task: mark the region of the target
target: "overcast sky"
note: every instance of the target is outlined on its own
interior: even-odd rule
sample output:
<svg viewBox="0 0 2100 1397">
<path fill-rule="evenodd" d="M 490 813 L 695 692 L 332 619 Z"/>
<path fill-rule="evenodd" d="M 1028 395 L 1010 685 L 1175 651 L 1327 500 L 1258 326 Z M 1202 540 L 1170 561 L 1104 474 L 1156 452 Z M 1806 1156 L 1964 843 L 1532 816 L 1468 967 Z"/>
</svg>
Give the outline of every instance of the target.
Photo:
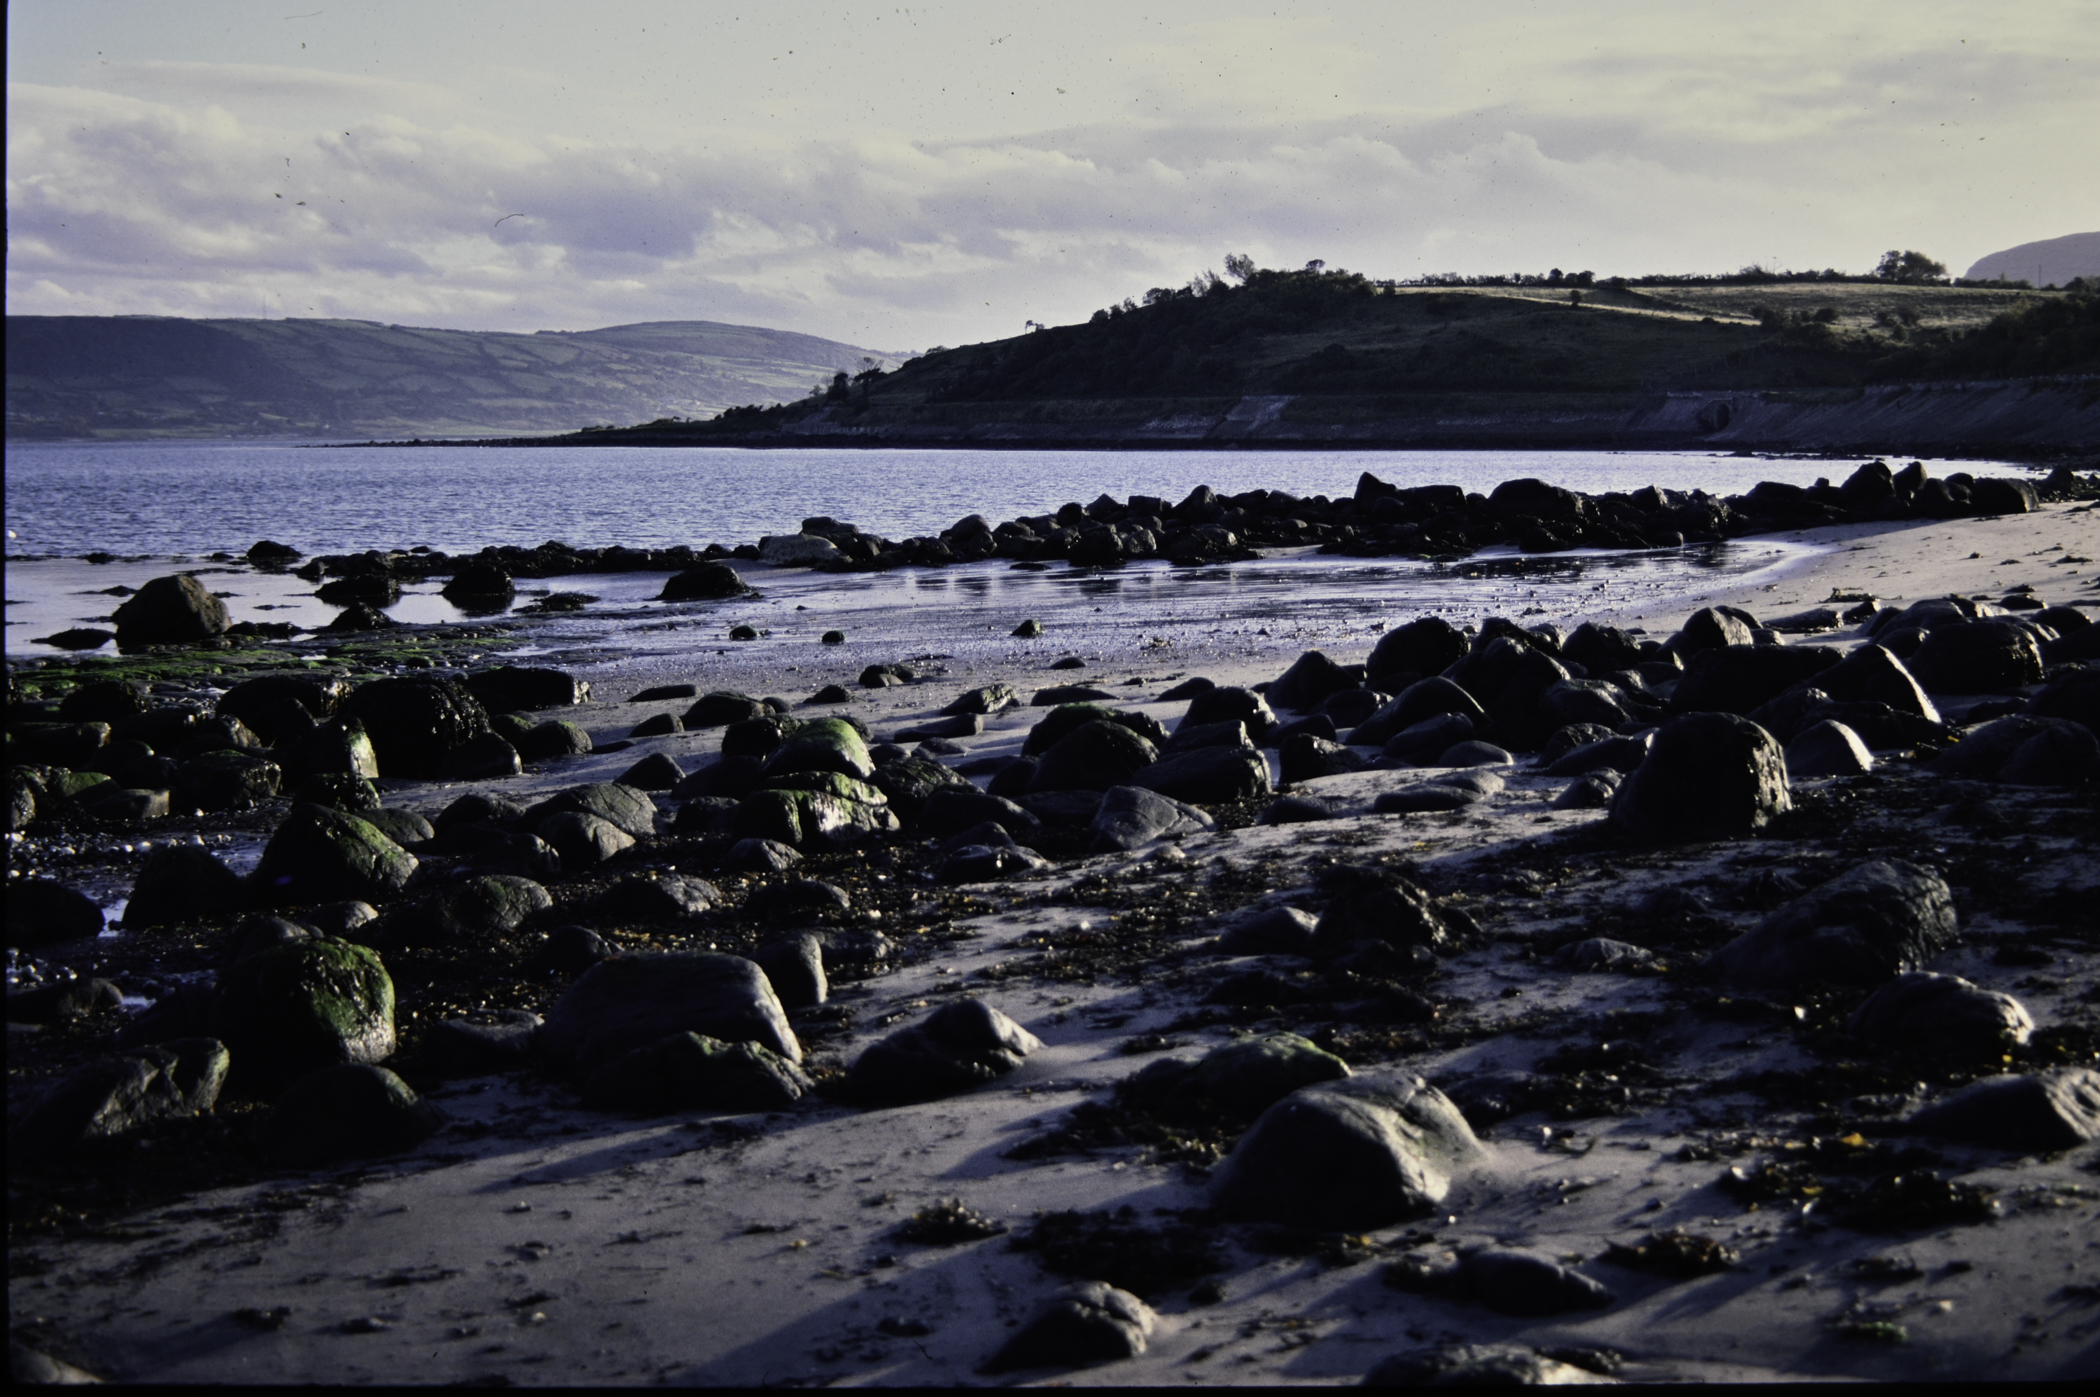
<svg viewBox="0 0 2100 1397">
<path fill-rule="evenodd" d="M 12 313 L 336 316 L 451 327 L 533 330 L 687 318 L 770 325 L 895 351 L 1005 336 L 1217 267 L 1233 251 L 1277 267 L 1317 258 L 1374 276 L 1591 269 L 1600 275 L 1767 266 L 1868 270 L 1885 248 L 1918 247 L 1955 267 L 2020 242 L 2100 228 L 2100 3 L 1688 3 L 1151 3 L 909 4 L 318 0 L 16 0 L 8 6 L 7 309 Z"/>
</svg>

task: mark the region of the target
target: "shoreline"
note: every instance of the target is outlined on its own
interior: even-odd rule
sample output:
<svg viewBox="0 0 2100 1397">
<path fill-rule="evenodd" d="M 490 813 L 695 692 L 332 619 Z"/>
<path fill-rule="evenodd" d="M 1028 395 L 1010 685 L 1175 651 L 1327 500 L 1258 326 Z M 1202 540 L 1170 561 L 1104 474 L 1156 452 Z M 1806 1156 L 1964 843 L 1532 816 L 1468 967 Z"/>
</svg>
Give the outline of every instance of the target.
<svg viewBox="0 0 2100 1397">
<path fill-rule="evenodd" d="M 1866 858 L 1899 856 L 1944 870 L 1966 939 L 1927 965 L 2020 998 L 2038 1027 L 2013 1069 L 2093 1062 L 2100 949 L 2066 910 L 2095 885 L 2093 790 L 1956 781 L 1895 750 L 1869 775 L 1794 782 L 1797 814 L 1760 837 L 1643 849 L 1609 837 L 1601 812 L 1550 809 L 1566 783 L 1521 760 L 1492 799 L 1454 815 L 1370 814 L 1373 795 L 1418 785 L 1433 769 L 1377 770 L 1300 782 L 1344 812 L 1327 822 L 1261 826 L 1223 809 L 1218 831 L 977 885 L 906 884 L 930 859 L 900 843 L 889 883 L 851 855 L 811 855 L 801 871 L 849 886 L 856 910 L 836 929 L 881 932 L 901 948 L 884 974 L 838 970 L 833 1010 L 794 1017 L 813 1069 L 837 1071 L 884 1034 L 967 992 L 998 1006 L 1044 1042 L 1010 1076 L 925 1104 L 868 1111 L 820 1093 L 782 1114 L 627 1117 L 591 1111 L 541 1069 L 456 1078 L 431 1066 L 427 1021 L 459 1012 L 460 985 L 410 991 L 401 1069 L 451 1123 L 417 1151 L 360 1165 L 285 1171 L 248 1157 L 242 1177 L 183 1199 L 97 1213 L 86 1226 L 15 1219 L 9 1305 L 16 1338 L 111 1378 L 152 1381 L 953 1384 L 978 1382 L 977 1368 L 1070 1277 L 1129 1267 L 1132 1248 L 1197 1267 L 1144 1296 L 1158 1314 L 1146 1351 L 1119 1363 L 1019 1375 L 1081 1383 L 1338 1383 L 1433 1335 L 1583 1357 L 1635 1380 L 2068 1378 L 2090 1372 L 2095 1330 L 2086 1242 L 2100 1207 L 2100 1146 L 2031 1154 L 1902 1134 L 1907 1104 L 1860 1104 L 1918 1079 L 1933 1100 L 1981 1072 L 1866 1056 L 1841 1033 L 1859 992 L 1732 1001 L 1698 964 L 1770 909 L 1763 878 L 1809 886 Z M 1088 1137 L 1075 1106 L 1114 1107 L 1113 1085 L 1162 1057 L 1300 1029 L 1361 1074 L 1419 1073 L 1465 1102 L 1490 1155 L 1430 1218 L 1313 1235 L 1209 1218 L 1210 1189 L 1187 1149 Z M 1765 619 L 1862 592 L 1892 604 L 2029 587 L 2049 603 L 2100 606 L 2091 554 L 2100 537 L 2089 503 L 1996 517 L 1798 529 L 1800 552 L 1771 571 L 1645 593 L 1630 586 L 1517 620 L 1638 624 L 1659 640 L 1699 607 L 1736 605 Z M 1426 1021 L 1352 999 L 1245 1005 L 1216 994 L 1233 975 L 1319 984 L 1307 961 L 1225 953 L 1213 940 L 1253 909 L 1323 906 L 1327 862 L 1400 866 L 1483 933 L 1408 990 L 1437 1009 Z M 604 749 L 475 786 L 382 778 L 387 804 L 434 814 L 470 788 L 526 799 L 614 776 L 654 752 L 693 769 L 721 743 L 721 729 L 630 739 L 633 724 L 688 700 L 635 702 L 641 685 L 680 682 L 804 698 L 818 684 L 909 655 L 847 647 L 591 666 L 592 702 L 563 711 Z M 1188 673 L 1229 685 L 1276 680 L 1306 643 L 1272 622 L 1181 646 L 1117 648 L 1054 634 L 1031 653 L 973 655 L 841 705 L 886 738 L 985 684 L 1098 683 L 1170 726 L 1187 706 L 1154 695 Z M 1489 1241 L 1566 1259 L 1616 1295 L 1606 1308 L 1531 1319 L 1382 1282 L 1392 1262 Z M 1994 1191 L 1988 1227 L 1947 1217 L 1875 1233 L 1802 1206 L 1809 1196 L 1730 1191 L 1730 1171 L 1811 1162 L 1833 1197 L 1899 1165 Z M 557 905 L 528 932 L 584 917 L 610 874 L 671 865 L 717 882 L 733 905 L 761 881 L 696 862 L 698 846 L 664 827 L 623 865 L 549 883 Z M 1733 1267 L 1687 1279 L 1600 1262 L 1607 1250 L 1673 1227 L 1736 1250 Z M 204 935 L 124 936 L 59 953 L 124 984 L 141 955 L 203 965 L 219 955 L 219 927 Z M 716 942 L 728 950 L 771 932 L 730 910 L 683 926 L 603 925 L 628 950 Z M 18 1075 L 100 1052 L 113 1019 L 11 1037 L 11 1111 Z M 1652 943 L 1669 969 L 1574 974 L 1555 958 L 1578 931 Z M 1007 1228 L 1006 1234 L 934 1247 L 898 1238 L 912 1214 L 955 1196 Z M 1042 708 L 999 712 L 940 759 L 961 768 L 1016 752 Z M 1047 1208 L 1109 1219 L 1089 1246 L 1016 1251 Z M 1478 1105 L 1495 1074 L 1528 1074 L 1563 1099 L 1500 1114 Z M 548 1004 L 562 982 L 490 980 L 486 1002 Z M 1950 724 L 2003 696 L 1942 696 Z M 228 1105 L 225 1129 L 238 1138 L 263 1108 Z M 1862 643 L 1854 624 L 1786 645 Z M 74 832 L 15 843 L 15 865 Z M 1008 1154 L 1061 1133 L 1087 1146 Z M 1365 630 L 1335 661 L 1361 661 L 1377 635 Z M 1179 1209 L 1214 1253 L 1174 1230 Z"/>
</svg>

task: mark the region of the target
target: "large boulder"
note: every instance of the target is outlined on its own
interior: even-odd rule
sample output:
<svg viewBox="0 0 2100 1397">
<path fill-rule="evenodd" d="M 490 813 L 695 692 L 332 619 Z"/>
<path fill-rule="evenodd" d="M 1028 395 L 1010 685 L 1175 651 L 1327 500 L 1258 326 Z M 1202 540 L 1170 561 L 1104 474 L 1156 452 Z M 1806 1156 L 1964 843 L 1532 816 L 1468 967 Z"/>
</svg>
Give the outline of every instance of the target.
<svg viewBox="0 0 2100 1397">
<path fill-rule="evenodd" d="M 797 534 L 780 536 L 764 536 L 759 545 L 761 562 L 774 567 L 814 567 L 839 560 L 842 556 L 839 549 L 830 539 L 815 535 Z"/>
<path fill-rule="evenodd" d="M 469 673 L 465 685 L 489 712 L 527 711 L 568 706 L 583 702 L 589 693 L 590 685 L 560 670 L 506 665 Z"/>
<path fill-rule="evenodd" d="M 1315 956 L 1334 957 L 1367 940 L 1405 950 L 1417 948 L 1435 955 L 1447 955 L 1459 949 L 1466 929 L 1444 913 L 1424 890 L 1398 873 L 1371 867 L 1341 867 L 1330 871 L 1326 885 L 1332 894 L 1312 937 L 1310 948 Z"/>
<path fill-rule="evenodd" d="M 1132 777 L 1158 759 L 1155 745 L 1117 722 L 1094 720 L 1081 725 L 1044 752 L 1028 786 L 1030 792 L 1077 790 L 1105 791 L 1111 787 L 1132 784 Z"/>
<path fill-rule="evenodd" d="M 247 751 L 221 750 L 194 757 L 178 766 L 170 790 L 170 808 L 183 811 L 223 812 L 251 810 L 278 794 L 283 784 L 283 773 L 278 764 L 266 757 Z"/>
<path fill-rule="evenodd" d="M 975 791 L 974 784 L 951 767 L 924 757 L 909 756 L 880 763 L 869 780 L 886 796 L 892 809 L 906 822 L 916 821 L 933 795 L 939 790 Z"/>
<path fill-rule="evenodd" d="M 1038 1368 L 1070 1368 L 1118 1361 L 1145 1353 L 1155 1321 L 1154 1311 L 1136 1296 L 1097 1280 L 1069 1285 L 995 1352 L 979 1371 L 989 1375 Z"/>
<path fill-rule="evenodd" d="M 793 1063 L 801 1060 L 801 1050 L 780 1004 L 759 965 L 742 957 L 702 952 L 664 952 L 628 956 L 599 962 L 583 975 L 551 1008 L 537 1038 L 543 1055 L 556 1067 L 586 1073 L 631 1051 L 656 1043 L 673 1034 L 690 1032 L 728 1042 L 755 1042 Z"/>
<path fill-rule="evenodd" d="M 1365 1231 L 1434 1212 L 1450 1192 L 1455 1177 L 1486 1162 L 1487 1154 L 1454 1104 L 1440 1092 L 1415 1078 L 1403 1076 L 1361 1076 L 1297 1090 L 1265 1111 L 1212 1176 L 1212 1206 L 1227 1216 L 1327 1231 Z"/>
<path fill-rule="evenodd" d="M 1127 728 L 1158 747 L 1168 743 L 1168 735 L 1162 724 L 1149 716 L 1131 711 L 1115 710 L 1093 702 L 1071 702 L 1056 706 L 1032 727 L 1022 749 L 1024 756 L 1040 755 L 1082 726 L 1095 721 L 1111 722 Z"/>
<path fill-rule="evenodd" d="M 2032 630 L 2024 623 L 2007 618 L 1985 618 L 1963 624 L 1942 626 L 1930 631 L 1923 642 L 1904 662 L 1926 692 L 1953 695 L 2009 692 L 2040 681 L 2044 671 L 2040 649 Z"/>
<path fill-rule="evenodd" d="M 977 790 L 972 784 L 938 787 L 926 799 L 915 823 L 914 833 L 920 838 L 947 839 L 986 822 L 997 823 L 1016 836 L 1033 835 L 1042 823 L 1032 814 L 1012 801 Z"/>
<path fill-rule="evenodd" d="M 943 1006 L 919 1024 L 900 1030 L 868 1047 L 850 1068 L 845 1086 L 852 1098 L 874 1105 L 898 1105 L 941 1098 L 979 1087 L 1019 1067 L 1026 1055 L 1041 1046 L 1040 1040 L 995 1008 L 974 998 L 963 998 Z"/>
<path fill-rule="evenodd" d="M 1959 976 L 1914 971 L 1900 975 L 1872 993 L 1847 1020 L 1847 1032 L 1864 1043 L 1909 1057 L 1944 1058 L 1975 1061 L 1996 1056 L 2028 1041 L 2034 1027 L 2032 1018 L 2016 998 L 2001 992 L 1987 990 Z"/>
<path fill-rule="evenodd" d="M 1347 671 L 1319 650 L 1306 651 L 1281 677 L 1272 682 L 1263 696 L 1272 707 L 1307 712 L 1335 692 L 1354 686 L 1356 681 Z"/>
<path fill-rule="evenodd" d="M 123 922 L 129 929 L 228 919 L 248 902 L 248 886 L 210 852 L 199 845 L 162 845 L 148 854 L 132 887 Z"/>
<path fill-rule="evenodd" d="M 1859 734 L 1841 722 L 1824 719 L 1801 732 L 1785 748 L 1785 762 L 1790 781 L 1863 774 L 1873 769 L 1874 759 Z"/>
<path fill-rule="evenodd" d="M 1836 664 L 1817 672 L 1812 679 L 1814 687 L 1838 701 L 1883 703 L 1899 713 L 1913 715 L 1934 723 L 1941 721 L 1940 714 L 1905 663 L 1879 644 L 1867 643 L 1856 648 Z"/>
<path fill-rule="evenodd" d="M 274 1104 L 263 1131 L 269 1150 L 287 1163 L 318 1166 L 342 1160 L 374 1158 L 409 1151 L 442 1127 L 445 1117 L 436 1107 L 424 1101 L 395 1073 L 370 1063 L 353 1063 L 321 1068 L 296 1079 Z"/>
<path fill-rule="evenodd" d="M 1716 953 L 1711 964 L 1725 984 L 1783 991 L 1815 984 L 1874 986 L 1921 967 L 1924 962 L 1959 943 L 1958 922 L 1948 885 L 1938 874 L 1895 859 L 1861 864 L 1769 914 L 1756 928 L 1735 938 Z"/>
<path fill-rule="evenodd" d="M 10 1129 L 9 1154 L 37 1163 L 56 1162 L 84 1143 L 124 1135 L 155 1121 L 211 1111 L 225 1082 L 230 1059 L 226 1048 L 215 1040 L 194 1038 L 170 1041 L 107 1058 L 77 1070 L 46 1091 Z"/>
<path fill-rule="evenodd" d="M 235 1084 L 243 1090 L 268 1093 L 311 1071 L 343 1063 L 376 1063 L 393 1054 L 396 1043 L 394 987 L 377 953 L 363 946 L 317 937 L 281 943 L 239 961 L 221 974 L 211 1013 L 212 1032 L 232 1053 Z"/>
<path fill-rule="evenodd" d="M 1347 743 L 1352 746 L 1382 746 L 1403 731 L 1429 720 L 1446 715 L 1457 715 L 1469 720 L 1469 729 L 1486 726 L 1486 711 L 1469 692 L 1448 678 L 1433 676 L 1410 685 L 1394 698 L 1375 711 L 1348 734 Z"/>
<path fill-rule="evenodd" d="M 400 890 L 417 868 L 419 861 L 369 822 L 343 811 L 303 804 L 295 806 L 270 839 L 249 882 L 258 900 L 280 904 L 350 901 L 381 902 Z"/>
<path fill-rule="evenodd" d="M 1696 651 L 1687 659 L 1685 670 L 1671 694 L 1670 705 L 1676 712 L 1722 712 L 1746 715 L 1789 688 L 1814 680 L 1840 663 L 1839 651 L 1825 646 L 1732 646 Z"/>
<path fill-rule="evenodd" d="M 532 880 L 510 875 L 483 875 L 468 878 L 440 895 L 428 911 L 437 928 L 448 937 L 478 938 L 498 935 L 514 930 L 533 914 L 553 906 L 552 898 L 544 886 Z"/>
<path fill-rule="evenodd" d="M 745 1112 L 780 1110 L 792 1105 L 814 1086 L 797 1064 L 756 1042 L 728 1042 L 692 1032 L 680 1032 L 629 1052 L 591 1071 L 582 1088 L 586 1103 L 597 1109 L 648 1115 L 678 1110 Z"/>
<path fill-rule="evenodd" d="M 449 753 L 490 730 L 489 715 L 480 701 L 458 681 L 439 677 L 404 677 L 369 681 L 356 688 L 345 702 L 350 714 L 360 719 L 374 748 L 381 773 L 387 776 L 435 780 Z"/>
<path fill-rule="evenodd" d="M 2022 1153 L 2066 1150 L 2100 1137 L 2100 1072 L 2084 1065 L 2033 1074 L 2003 1075 L 1983 1079 L 1913 1114 L 1905 1124 L 1914 1132 Z"/>
<path fill-rule="evenodd" d="M 2100 741 L 2087 726 L 2063 719 L 2010 715 L 1979 726 L 1934 760 L 1934 769 L 1942 774 L 2023 785 L 2075 786 L 2100 776 Z"/>
<path fill-rule="evenodd" d="M 2085 669 L 2073 672 L 2046 685 L 2029 700 L 2023 712 L 2024 716 L 2060 719 L 2075 722 L 2100 736 L 2100 669 Z M 2087 628 L 2100 633 L 2100 626 Z"/>
<path fill-rule="evenodd" d="M 348 774 L 371 780 L 380 774 L 376 750 L 362 721 L 353 715 L 328 721 L 278 747 L 274 754 L 288 781 L 299 782 L 317 775 Z M 471 749 L 475 742 L 501 741 L 486 733 L 455 750 L 452 755 Z"/>
<path fill-rule="evenodd" d="M 1208 724 L 1239 721 L 1254 740 L 1261 741 L 1276 724 L 1275 713 L 1263 696 L 1249 689 L 1237 687 L 1214 687 L 1192 696 L 1190 705 L 1178 727 L 1194 727 Z"/>
<path fill-rule="evenodd" d="M 1754 639 L 1750 623 L 1727 609 L 1708 607 L 1693 613 L 1668 643 L 1669 647 L 1681 656 L 1712 649 L 1750 646 Z"/>
<path fill-rule="evenodd" d="M 88 896 L 54 880 L 33 877 L 12 881 L 6 890 L 5 937 L 7 946 L 28 948 L 90 939 L 102 933 L 105 918 L 101 908 Z"/>
<path fill-rule="evenodd" d="M 1091 841 L 1088 852 L 1095 854 L 1137 849 L 1158 840 L 1182 838 L 1215 829 L 1215 821 L 1207 812 L 1163 794 L 1137 786 L 1116 786 L 1106 792 L 1090 823 Z"/>
<path fill-rule="evenodd" d="M 847 719 L 832 717 L 802 723 L 767 757 L 762 778 L 771 780 L 787 775 L 809 772 L 833 772 L 864 782 L 874 775 L 875 766 L 860 731 Z"/>
<path fill-rule="evenodd" d="M 1621 834 L 1644 842 L 1669 843 L 1749 837 L 1791 806 L 1783 751 L 1769 734 L 1746 718 L 1728 713 L 1691 713 L 1674 719 L 1658 730 L 1646 758 L 1622 781 L 1611 803 L 1609 822 Z"/>
<path fill-rule="evenodd" d="M 1412 675 L 1419 679 L 1439 674 L 1466 655 L 1470 647 L 1465 633 L 1444 618 L 1431 616 L 1419 618 L 1390 630 L 1381 637 L 1366 661 L 1366 670 L 1372 685 L 1390 690 L 1389 681 L 1400 674 Z"/>
<path fill-rule="evenodd" d="M 1498 636 L 1451 668 L 1447 677 L 1466 690 L 1487 714 L 1492 735 L 1515 750 L 1537 750 L 1561 724 L 1540 703 L 1549 689 L 1572 678 L 1564 666 L 1539 649 L 1506 636 Z"/>
<path fill-rule="evenodd" d="M 191 644 L 220 635 L 230 629 L 231 621 L 226 605 L 193 576 L 178 575 L 156 578 L 148 582 L 116 609 L 114 616 L 118 645 L 125 650 L 142 646 Z"/>
<path fill-rule="evenodd" d="M 753 595 L 753 591 L 731 565 L 720 562 L 709 562 L 669 577 L 656 600 L 668 601 L 718 600 Z"/>
<path fill-rule="evenodd" d="M 557 793 L 524 811 L 523 822 L 531 826 L 556 813 L 571 812 L 589 815 L 608 822 L 630 836 L 642 837 L 654 832 L 657 807 L 652 797 L 642 790 L 616 782 L 602 782 L 571 788 Z"/>
<path fill-rule="evenodd" d="M 1272 786 L 1267 757 L 1258 751 L 1226 746 L 1208 746 L 1165 756 L 1132 775 L 1129 783 L 1187 803 L 1222 804 L 1270 793 Z"/>
</svg>

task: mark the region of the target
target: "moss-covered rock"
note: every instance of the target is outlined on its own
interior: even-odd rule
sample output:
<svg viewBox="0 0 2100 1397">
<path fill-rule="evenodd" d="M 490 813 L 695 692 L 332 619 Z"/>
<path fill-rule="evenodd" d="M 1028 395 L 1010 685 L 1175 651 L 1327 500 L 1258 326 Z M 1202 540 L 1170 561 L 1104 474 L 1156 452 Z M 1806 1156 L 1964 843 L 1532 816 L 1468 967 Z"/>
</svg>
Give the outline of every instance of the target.
<svg viewBox="0 0 2100 1397">
<path fill-rule="evenodd" d="M 1292 1033 L 1272 1033 L 1227 1044 L 1208 1053 L 1195 1068 L 1186 1087 L 1232 1115 L 1251 1118 L 1299 1088 L 1351 1075 L 1345 1061 Z"/>
<path fill-rule="evenodd" d="M 309 805 L 296 806 L 270 840 L 250 881 L 257 897 L 267 903 L 319 903 L 354 900 L 377 903 L 398 892 L 419 865 L 417 859 L 368 822 L 346 812 Z"/>
<path fill-rule="evenodd" d="M 765 776 L 769 781 L 786 775 L 810 772 L 834 772 L 863 782 L 874 774 L 874 765 L 860 732 L 844 718 L 828 717 L 803 723 L 788 736 L 766 761 Z"/>
<path fill-rule="evenodd" d="M 221 977 L 212 1011 L 214 1034 L 231 1050 L 236 1086 L 251 1092 L 270 1092 L 320 1068 L 346 1063 L 376 1063 L 391 1055 L 396 1045 L 394 986 L 377 953 L 369 948 L 323 937 L 273 946 L 229 968 Z"/>
</svg>

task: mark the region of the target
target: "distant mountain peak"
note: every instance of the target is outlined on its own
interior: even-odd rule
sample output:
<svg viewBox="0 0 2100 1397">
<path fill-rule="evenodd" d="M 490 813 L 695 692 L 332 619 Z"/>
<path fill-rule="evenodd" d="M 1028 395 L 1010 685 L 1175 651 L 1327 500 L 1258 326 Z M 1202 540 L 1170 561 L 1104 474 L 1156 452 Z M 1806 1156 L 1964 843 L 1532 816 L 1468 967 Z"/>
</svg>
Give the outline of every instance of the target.
<svg viewBox="0 0 2100 1397">
<path fill-rule="evenodd" d="M 2083 232 L 2023 244 L 1985 256 L 1974 263 L 1965 274 L 1968 280 L 2025 280 L 2037 287 L 2062 286 L 2079 277 L 2100 278 L 2100 232 Z"/>
</svg>

